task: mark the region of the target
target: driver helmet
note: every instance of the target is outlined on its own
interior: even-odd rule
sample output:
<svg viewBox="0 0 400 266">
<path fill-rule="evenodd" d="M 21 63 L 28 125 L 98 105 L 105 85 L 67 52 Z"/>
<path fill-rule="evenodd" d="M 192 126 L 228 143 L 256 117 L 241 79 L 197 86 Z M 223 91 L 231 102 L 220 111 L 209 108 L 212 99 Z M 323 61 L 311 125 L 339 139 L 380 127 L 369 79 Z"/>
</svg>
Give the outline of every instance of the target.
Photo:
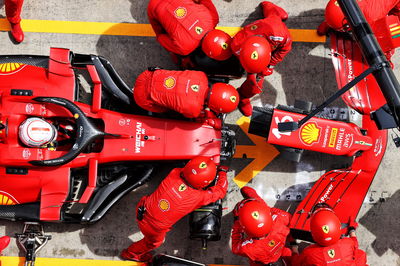
<svg viewBox="0 0 400 266">
<path fill-rule="evenodd" d="M 327 208 L 323 207 L 316 210 L 313 213 L 310 220 L 310 226 L 311 234 L 315 242 L 322 246 L 329 246 L 334 244 L 340 240 L 341 234 L 341 223 L 339 219 L 336 215 L 331 208 Z"/>
<path fill-rule="evenodd" d="M 207 35 L 203 38 L 201 47 L 203 52 L 209 57 L 216 60 L 221 61 L 226 60 L 231 57 L 232 53 L 230 46 L 231 46 L 232 38 L 230 35 L 221 30 L 215 29 L 205 34 Z"/>
<path fill-rule="evenodd" d="M 268 41 L 264 38 L 260 36 L 254 35 L 246 39 L 241 48 L 239 58 L 241 64 L 245 70 L 249 73 L 259 73 L 263 71 L 269 64 L 271 59 L 271 47 Z"/>
<path fill-rule="evenodd" d="M 330 0 L 327 5 L 325 11 L 325 19 L 328 25 L 333 29 L 337 31 L 341 31 L 343 32 L 347 31 L 348 27 L 349 27 L 348 22 L 342 10 L 341 9 L 337 0 Z"/>
<path fill-rule="evenodd" d="M 29 147 L 41 147 L 46 145 L 56 140 L 57 136 L 57 131 L 55 127 L 51 124 L 45 120 L 37 117 L 31 117 L 22 122 L 19 128 L 19 138 L 23 144 Z"/>
<path fill-rule="evenodd" d="M 212 161 L 210 157 L 201 156 L 197 156 L 188 162 L 182 171 L 182 178 L 192 187 L 196 189 L 202 189 L 208 186 L 215 179 L 217 170 L 216 164 Z"/>
<path fill-rule="evenodd" d="M 269 206 L 264 203 L 258 201 L 254 199 L 248 199 L 243 201 L 243 204 L 240 205 L 238 214 L 239 222 L 246 234 L 250 237 L 254 238 L 258 238 L 266 236 L 271 230 L 272 226 L 272 219 Z"/>
<path fill-rule="evenodd" d="M 210 93 L 208 103 L 208 107 L 213 111 L 217 113 L 228 113 L 234 111 L 237 107 L 239 103 L 239 95 L 236 89 L 232 85 L 224 83 L 216 83 L 211 86 Z"/>
</svg>

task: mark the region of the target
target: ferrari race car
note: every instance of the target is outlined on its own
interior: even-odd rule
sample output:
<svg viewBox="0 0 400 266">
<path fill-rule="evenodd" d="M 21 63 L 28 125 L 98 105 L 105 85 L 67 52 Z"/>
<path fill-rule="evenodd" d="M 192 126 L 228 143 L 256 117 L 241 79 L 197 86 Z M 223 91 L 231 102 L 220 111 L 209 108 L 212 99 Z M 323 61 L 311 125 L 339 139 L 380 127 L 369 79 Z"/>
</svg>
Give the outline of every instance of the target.
<svg viewBox="0 0 400 266">
<path fill-rule="evenodd" d="M 159 161 L 188 160 L 198 155 L 211 156 L 217 164 L 233 156 L 235 146 L 234 133 L 226 129 L 218 130 L 201 123 L 184 120 L 159 118 L 143 111 L 136 112 L 132 91 L 122 80 L 109 62 L 104 58 L 93 55 L 74 54 L 67 49 L 51 48 L 49 56 L 12 55 L 0 57 L 0 176 L 2 180 L 0 184 L 0 219 L 19 220 L 35 222 L 41 221 L 58 222 L 92 223 L 97 221 L 124 195 L 146 182 Z M 81 72 L 88 79 L 90 86 L 89 105 L 87 99 L 82 98 Z"/>
<path fill-rule="evenodd" d="M 338 88 L 344 87 L 321 105 L 312 111 L 311 104 L 300 104 L 296 107 L 260 108 L 256 109 L 251 121 L 249 132 L 266 137 L 269 143 L 290 147 L 297 150 L 302 149 L 328 153 L 335 155 L 345 155 L 354 157 L 353 164 L 349 168 L 332 170 L 320 177 L 304 199 L 298 206 L 290 222 L 290 226 L 293 237 L 313 242 L 310 232 L 309 219 L 315 208 L 326 206 L 332 208 L 341 220 L 343 227 L 343 234 L 347 234 L 347 226 L 353 222 L 356 217 L 378 169 L 386 149 L 389 128 L 400 128 L 398 119 L 400 87 L 384 54 L 378 44 L 372 31 L 365 28 L 366 22 L 355 2 L 342 0 L 340 5 L 345 5 L 349 19 L 355 39 L 348 34 L 330 33 L 332 61 L 335 69 Z M 348 122 L 331 120 L 314 116 L 326 106 L 341 95 L 346 104 L 361 115 L 361 126 Z M 386 40 L 386 46 L 380 44 L 387 49 L 393 49 L 397 47 L 393 41 L 390 47 L 387 40 L 391 40 L 392 36 L 379 36 L 391 32 L 387 28 L 383 31 L 376 31 L 379 40 Z M 387 17 L 386 22 L 380 25 L 391 27 L 400 25 L 398 18 L 394 22 L 392 17 Z M 397 147 L 399 139 L 395 140 Z"/>
</svg>

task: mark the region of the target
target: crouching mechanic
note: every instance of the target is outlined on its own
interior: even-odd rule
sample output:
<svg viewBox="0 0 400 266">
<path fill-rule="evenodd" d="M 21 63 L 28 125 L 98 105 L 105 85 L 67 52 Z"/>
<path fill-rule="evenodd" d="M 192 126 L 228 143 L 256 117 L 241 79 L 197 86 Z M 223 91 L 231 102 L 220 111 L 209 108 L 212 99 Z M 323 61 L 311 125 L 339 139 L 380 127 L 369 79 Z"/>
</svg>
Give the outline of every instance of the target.
<svg viewBox="0 0 400 266">
<path fill-rule="evenodd" d="M 239 59 L 243 67 L 248 73 L 246 81 L 242 84 L 238 91 L 241 97 L 239 105 L 239 110 L 246 116 L 252 115 L 252 107 L 250 101 L 251 97 L 262 92 L 262 88 L 264 77 L 272 74 L 275 66 L 291 51 L 292 45 L 292 40 L 288 29 L 283 21 L 289 17 L 286 11 L 270 2 L 264 0 L 261 4 L 265 18 L 254 22 L 246 26 L 233 37 L 231 48 L 233 52 Z"/>
<path fill-rule="evenodd" d="M 184 168 L 175 168 L 169 174 L 161 183 L 159 187 L 150 195 L 143 197 L 137 205 L 137 219 L 139 227 L 144 237 L 143 239 L 130 245 L 128 248 L 122 251 L 121 257 L 128 260 L 141 261 L 148 261 L 152 258 L 150 251 L 160 246 L 163 242 L 166 234 L 176 222 L 199 207 L 209 204 L 225 197 L 228 185 L 226 172 L 228 168 L 222 167 L 217 168 L 215 164 L 210 158 L 202 156 L 198 156 L 189 161 Z M 217 173 L 217 181 L 214 186 L 207 188 L 215 178 Z"/>
<path fill-rule="evenodd" d="M 250 261 L 250 266 L 259 266 L 277 262 L 282 257 L 291 257 L 291 250 L 285 247 L 286 239 L 290 231 L 288 227 L 291 215 L 286 212 L 276 208 L 270 208 L 256 192 L 255 190 L 249 187 L 243 187 L 241 190 L 244 199 L 235 206 L 234 213 L 234 221 L 231 238 L 232 242 L 232 252 L 237 255 L 248 257 Z"/>
<path fill-rule="evenodd" d="M 134 89 L 134 98 L 137 104 L 142 108 L 149 111 L 159 113 L 165 112 L 172 110 L 180 113 L 187 118 L 198 118 L 207 124 L 217 129 L 221 129 L 221 121 L 215 114 L 234 112 L 238 104 L 239 95 L 235 88 L 229 84 L 221 83 L 215 83 L 209 88 L 208 83 L 208 79 L 204 72 L 196 71 L 173 71 L 156 69 L 155 71 L 148 70 L 139 75 L 136 81 Z"/>
<path fill-rule="evenodd" d="M 187 55 L 195 50 L 200 44 L 203 37 L 209 32 L 215 28 L 219 21 L 219 17 L 216 9 L 211 0 L 150 0 L 147 11 L 149 21 L 156 35 L 157 41 L 167 50 L 172 53 L 180 55 Z"/>
<path fill-rule="evenodd" d="M 316 243 L 305 248 L 300 255 L 296 244 L 292 246 L 293 255 L 292 258 L 292 265 L 296 266 L 321 265 L 349 265 L 366 266 L 366 253 L 358 248 L 358 242 L 355 233 L 356 224 L 353 219 L 349 228 L 349 237 L 341 238 L 341 222 L 334 212 L 329 208 L 324 207 L 316 210 L 312 215 L 310 222 L 310 228 L 313 239 Z"/>
</svg>

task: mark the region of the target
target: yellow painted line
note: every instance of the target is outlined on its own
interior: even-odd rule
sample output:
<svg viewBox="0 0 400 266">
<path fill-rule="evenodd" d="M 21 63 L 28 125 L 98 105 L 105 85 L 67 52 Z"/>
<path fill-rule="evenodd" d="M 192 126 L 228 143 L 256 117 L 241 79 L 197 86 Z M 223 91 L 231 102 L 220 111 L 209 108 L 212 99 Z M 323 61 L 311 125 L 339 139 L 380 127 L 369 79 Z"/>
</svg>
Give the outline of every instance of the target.
<svg viewBox="0 0 400 266">
<path fill-rule="evenodd" d="M 50 33 L 79 34 L 106 35 L 131 36 L 154 37 L 155 34 L 150 24 L 122 23 L 94 22 L 68 21 L 40 20 L 33 20 L 25 19 L 20 22 L 22 27 L 25 32 Z M 319 36 L 316 34 L 316 30 L 304 29 L 289 29 L 294 42 L 326 42 L 325 36 Z M 233 36 L 242 28 L 239 27 L 216 27 L 225 31 Z M 5 19 L 0 19 L 0 31 L 9 31 L 10 27 L 8 21 Z"/>
<path fill-rule="evenodd" d="M 46 258 L 38 257 L 35 262 L 35 266 L 69 266 L 73 265 L 82 266 L 146 266 L 146 264 L 132 261 L 120 261 L 102 260 L 98 260 L 68 259 L 50 258 Z M 24 266 L 25 258 L 21 257 L 7 257 L 3 256 L 0 258 L 1 266 Z M 213 264 L 209 264 L 209 266 L 241 266 L 239 265 L 227 265 Z"/>
<path fill-rule="evenodd" d="M 234 158 L 242 158 L 245 153 L 247 158 L 254 158 L 254 160 L 249 164 L 233 179 L 236 184 L 241 188 L 244 186 L 272 161 L 280 152 L 272 145 L 266 142 L 265 138 L 247 133 L 249 128 L 250 118 L 246 117 L 242 117 L 236 122 L 241 129 L 242 129 L 255 145 L 238 145 L 236 148 L 236 152 Z"/>
<path fill-rule="evenodd" d="M 84 266 L 144 266 L 147 264 L 131 261 L 123 261 L 101 260 L 94 260 L 72 259 L 48 258 L 38 257 L 35 262 L 35 266 L 69 266 L 73 265 Z M 21 257 L 7 257 L 3 256 L 0 260 L 1 262 L 1 266 L 24 266 L 25 258 Z"/>
</svg>

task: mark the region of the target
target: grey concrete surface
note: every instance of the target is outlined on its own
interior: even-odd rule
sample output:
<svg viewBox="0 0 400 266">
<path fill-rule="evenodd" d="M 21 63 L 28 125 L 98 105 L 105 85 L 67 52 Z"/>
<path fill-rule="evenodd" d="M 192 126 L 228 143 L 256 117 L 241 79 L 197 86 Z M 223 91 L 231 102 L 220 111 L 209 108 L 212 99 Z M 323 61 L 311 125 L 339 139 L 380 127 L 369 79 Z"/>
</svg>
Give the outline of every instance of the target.
<svg viewBox="0 0 400 266">
<path fill-rule="evenodd" d="M 166 170 L 155 174 L 151 182 L 126 196 L 98 223 L 91 226 L 67 224 L 46 224 L 44 229 L 54 237 L 38 256 L 55 257 L 118 260 L 118 253 L 133 241 L 141 237 L 135 222 L 134 208 L 140 197 L 154 190 L 162 178 L 167 174 Z M 7 32 L 0 32 L 0 54 L 38 54 L 47 55 L 50 47 L 66 47 L 78 53 L 89 53 L 102 55 L 110 60 L 127 84 L 133 86 L 136 76 L 149 66 L 155 65 L 169 69 L 175 68 L 168 55 L 153 38 L 64 34 L 26 33 L 25 41 L 17 46 L 11 42 Z M 400 265 L 400 222 L 399 193 L 400 185 L 398 167 L 399 152 L 390 140 L 388 149 L 372 186 L 358 216 L 359 224 L 358 235 L 361 249 L 367 250 L 369 265 Z M 263 93 L 252 100 L 256 106 L 283 104 L 293 104 L 295 98 L 321 103 L 325 97 L 336 91 L 336 86 L 333 69 L 326 44 L 310 43 L 295 43 L 292 51 L 278 67 L 273 75 L 267 78 Z M 338 157 L 306 152 L 301 162 L 297 164 L 277 158 L 248 184 L 255 188 L 271 206 L 275 206 L 292 211 L 298 203 L 292 197 L 298 194 L 304 195 L 314 181 L 328 169 L 339 162 Z M 148 0 L 124 0 L 104 1 L 92 0 L 36 1 L 26 0 L 21 17 L 28 19 L 77 21 L 116 22 L 147 23 L 146 10 Z M 231 254 L 229 247 L 229 236 L 232 219 L 231 211 L 237 201 L 241 199 L 238 187 L 231 181 L 228 195 L 224 201 L 223 236 L 219 242 L 210 242 L 208 250 L 202 251 L 200 242 L 188 239 L 189 230 L 187 218 L 182 219 L 168 235 L 165 244 L 155 252 L 162 252 L 205 263 L 246 264 L 247 260 Z M 322 19 L 325 0 L 271 0 L 287 10 L 290 16 L 287 23 L 290 28 L 305 29 L 315 28 Z M 238 1 L 234 0 L 215 1 L 221 17 L 220 26 L 239 26 L 262 17 L 257 0 Z M 240 145 L 250 145 L 252 141 L 234 124 L 240 117 L 240 112 L 236 111 L 228 116 L 227 121 L 238 134 Z M 12 235 L 22 230 L 22 223 L 0 221 L 0 234 Z M 234 159 L 232 168 L 236 174 L 252 159 Z M 14 241 L 3 253 L 8 256 L 14 256 L 20 253 Z M 400 67 L 400 57 L 395 55 L 393 62 Z M 4 15 L 3 1 L 0 0 L 0 14 Z M 231 83 L 238 86 L 242 80 L 236 80 Z M 335 106 L 344 106 L 339 100 Z M 292 196 L 290 200 L 285 200 L 287 194 Z M 398 69 L 395 74 L 400 77 Z M 277 202 L 277 195 L 281 196 Z"/>
</svg>

